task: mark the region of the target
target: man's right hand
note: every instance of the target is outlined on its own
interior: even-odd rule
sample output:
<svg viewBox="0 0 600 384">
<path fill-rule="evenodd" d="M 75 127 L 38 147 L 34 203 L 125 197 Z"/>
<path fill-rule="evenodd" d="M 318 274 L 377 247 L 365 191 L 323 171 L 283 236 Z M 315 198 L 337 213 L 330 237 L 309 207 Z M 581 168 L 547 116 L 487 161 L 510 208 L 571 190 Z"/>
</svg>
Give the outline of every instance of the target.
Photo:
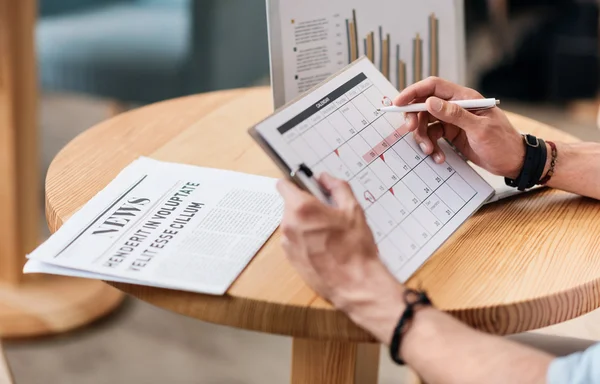
<svg viewBox="0 0 600 384">
<path fill-rule="evenodd" d="M 484 97 L 474 90 L 460 86 L 436 77 L 431 77 L 412 85 L 403 90 L 394 101 L 394 105 L 401 106 L 426 101 L 428 112 L 413 113 L 407 114 L 407 129 L 414 133 L 415 139 L 426 155 L 431 155 L 435 162 L 442 164 L 446 157 L 437 143 L 440 138 L 445 137 L 470 161 L 494 174 L 514 179 L 519 175 L 524 162 L 525 148 L 522 136 L 511 124 L 502 110 L 498 108 L 471 112 L 447 101 L 452 100 L 480 99 Z"/>
</svg>

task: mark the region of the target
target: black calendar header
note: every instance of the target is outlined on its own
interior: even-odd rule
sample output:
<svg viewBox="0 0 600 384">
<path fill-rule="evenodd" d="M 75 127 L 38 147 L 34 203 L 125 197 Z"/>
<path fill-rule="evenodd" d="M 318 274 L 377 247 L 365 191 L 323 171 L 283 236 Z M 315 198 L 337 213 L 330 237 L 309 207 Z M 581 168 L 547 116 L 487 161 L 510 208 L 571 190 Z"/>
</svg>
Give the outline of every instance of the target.
<svg viewBox="0 0 600 384">
<path fill-rule="evenodd" d="M 337 99 L 341 97 L 350 90 L 368 78 L 362 72 L 356 76 L 320 100 L 309 108 L 305 110 L 278 128 L 278 130 L 282 135 L 321 110 L 324 107 L 335 101 Z"/>
</svg>

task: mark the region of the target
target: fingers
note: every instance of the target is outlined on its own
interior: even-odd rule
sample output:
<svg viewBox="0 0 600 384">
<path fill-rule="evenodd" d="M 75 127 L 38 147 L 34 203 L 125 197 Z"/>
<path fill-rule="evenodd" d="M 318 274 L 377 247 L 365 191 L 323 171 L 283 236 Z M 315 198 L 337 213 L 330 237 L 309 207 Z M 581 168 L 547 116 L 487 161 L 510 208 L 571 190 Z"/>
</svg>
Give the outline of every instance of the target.
<svg viewBox="0 0 600 384">
<path fill-rule="evenodd" d="M 420 147 L 422 151 L 425 155 L 430 155 L 433 151 L 434 147 L 432 142 L 430 140 L 427 132 L 428 128 L 428 117 L 426 112 L 418 112 L 418 127 L 416 131 L 414 131 L 414 136 L 415 140 Z"/>
<path fill-rule="evenodd" d="M 445 160 L 445 156 L 438 143 L 438 140 L 444 136 L 444 127 L 442 123 L 438 122 L 430 123 L 431 117 L 429 113 L 425 112 L 419 112 L 419 122 L 418 129 L 414 133 L 415 140 L 420 147 L 424 154 L 431 156 L 436 163 L 443 163 Z"/>
<path fill-rule="evenodd" d="M 301 189 L 297 185 L 286 179 L 277 181 L 277 189 L 284 200 L 285 210 L 284 221 L 288 221 L 288 219 L 293 218 L 300 217 L 304 219 L 315 216 L 315 214 L 320 215 L 321 208 L 325 208 L 325 206 L 313 195 Z"/>
<path fill-rule="evenodd" d="M 417 113 L 406 113 L 406 118 L 408 122 L 409 117 L 411 119 L 410 124 L 410 126 L 408 123 L 405 125 L 408 131 L 408 132 L 412 132 L 416 130 L 419 126 L 420 119 L 419 118 L 419 112 L 415 112 Z M 429 123 L 433 123 L 439 120 L 427 113 L 427 119 Z M 424 103 L 427 100 L 423 100 Z"/>
<path fill-rule="evenodd" d="M 320 174 L 319 180 L 322 185 L 331 195 L 337 206 L 341 208 L 355 206 L 357 202 L 355 197 L 348 183 L 340 179 L 335 178 L 327 173 Z"/>
<path fill-rule="evenodd" d="M 439 122 L 434 123 L 428 127 L 428 136 L 431 141 L 433 145 L 433 151 L 431 156 L 435 163 L 442 164 L 445 160 L 445 155 L 440 147 L 438 141 L 445 135 L 444 129 L 444 125 Z"/>
<path fill-rule="evenodd" d="M 310 196 L 307 192 L 304 191 L 299 188 L 292 182 L 286 179 L 282 179 L 277 182 L 276 187 L 278 191 L 286 203 L 286 204 L 290 202 L 299 201 L 306 198 Z"/>
<path fill-rule="evenodd" d="M 405 116 L 405 128 L 408 132 L 412 132 L 416 130 L 418 127 L 419 122 L 417 113 L 406 113 Z"/>
<path fill-rule="evenodd" d="M 277 189 L 284 200 L 285 206 L 285 210 L 281 225 L 281 229 L 285 240 L 294 244 L 298 237 L 300 232 L 314 226 L 326 222 L 326 206 L 321 203 L 318 199 L 309 193 L 302 190 L 289 180 L 278 180 Z"/>
<path fill-rule="evenodd" d="M 481 124 L 481 120 L 482 118 L 462 108 L 455 104 L 450 103 L 437 97 L 430 97 L 426 102 L 429 113 L 437 119 L 446 123 L 452 124 L 468 132 L 478 128 Z"/>
<path fill-rule="evenodd" d="M 467 88 L 436 77 L 430 77 L 406 88 L 398 95 L 394 101 L 394 105 L 401 106 L 406 105 L 420 98 L 427 98 L 433 96 L 446 100 L 455 99 L 476 99 L 483 98 L 483 96 L 473 89 Z"/>
<path fill-rule="evenodd" d="M 318 221 L 323 221 L 325 216 L 330 216 L 334 211 L 329 207 L 325 205 L 312 195 L 299 188 L 294 184 L 287 180 L 279 180 L 277 184 L 277 188 L 284 200 L 286 213 L 290 212 L 290 217 L 300 217 L 305 219 L 318 217 Z M 349 184 L 326 173 L 322 173 L 318 179 L 323 188 L 329 192 L 337 208 L 352 208 L 357 207 L 358 203 Z"/>
</svg>

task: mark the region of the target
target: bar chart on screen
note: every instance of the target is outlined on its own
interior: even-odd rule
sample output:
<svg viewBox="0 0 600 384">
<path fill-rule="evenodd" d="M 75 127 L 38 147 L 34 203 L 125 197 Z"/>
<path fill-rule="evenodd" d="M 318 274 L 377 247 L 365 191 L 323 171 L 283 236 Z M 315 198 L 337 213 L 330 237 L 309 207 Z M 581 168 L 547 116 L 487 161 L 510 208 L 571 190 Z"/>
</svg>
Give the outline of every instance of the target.
<svg viewBox="0 0 600 384">
<path fill-rule="evenodd" d="M 462 83 L 464 68 L 464 45 L 463 0 L 372 0 L 368 2 L 357 0 L 304 0 L 300 2 L 293 0 L 279 0 L 279 16 L 282 46 L 283 76 L 286 102 L 311 88 L 338 70 L 362 56 L 368 57 L 384 75 L 399 90 L 428 76 L 439 76 L 458 83 Z"/>
<path fill-rule="evenodd" d="M 376 62 L 375 55 L 379 46 L 378 59 L 380 71 L 389 79 L 391 79 L 391 71 L 395 68 L 397 89 L 401 89 L 405 88 L 407 84 L 406 63 L 405 55 L 401 55 L 401 48 L 400 44 L 396 44 L 395 49 L 396 54 L 393 63 L 391 60 L 391 37 L 389 33 L 383 33 L 383 26 L 378 26 L 377 46 L 375 42 L 375 32 L 371 31 L 363 38 L 363 53 L 374 63 Z M 429 76 L 439 76 L 439 20 L 433 12 L 428 16 L 428 46 Z M 352 19 L 345 19 L 348 51 L 348 64 L 359 58 L 359 44 L 360 39 L 357 35 L 358 25 L 356 15 L 356 10 L 352 10 Z M 413 83 L 422 80 L 424 72 L 423 67 L 423 39 L 417 31 L 412 42 L 412 51 L 410 52 L 412 63 L 412 75 Z"/>
</svg>

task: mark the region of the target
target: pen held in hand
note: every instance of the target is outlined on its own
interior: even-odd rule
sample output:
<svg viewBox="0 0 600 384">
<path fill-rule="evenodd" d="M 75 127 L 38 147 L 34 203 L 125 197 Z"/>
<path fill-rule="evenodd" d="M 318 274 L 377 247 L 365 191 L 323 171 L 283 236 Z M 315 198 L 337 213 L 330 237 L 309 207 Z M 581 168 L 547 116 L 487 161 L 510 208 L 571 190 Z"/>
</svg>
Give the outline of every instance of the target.
<svg viewBox="0 0 600 384">
<path fill-rule="evenodd" d="M 486 99 L 464 100 L 452 100 L 448 102 L 457 105 L 465 109 L 472 111 L 489 109 L 494 107 L 500 104 L 500 101 L 494 98 L 490 98 Z M 382 112 L 395 112 L 404 113 L 419 112 L 423 112 L 427 111 L 427 107 L 425 103 L 417 103 L 404 106 L 391 106 L 379 108 L 378 107 L 377 111 Z"/>
<path fill-rule="evenodd" d="M 328 191 L 325 190 L 317 179 L 313 172 L 309 167 L 303 163 L 299 165 L 297 170 L 291 172 L 290 175 L 291 179 L 301 188 L 304 189 L 312 194 L 316 197 L 322 202 L 328 205 L 333 206 L 335 205 Z"/>
</svg>

